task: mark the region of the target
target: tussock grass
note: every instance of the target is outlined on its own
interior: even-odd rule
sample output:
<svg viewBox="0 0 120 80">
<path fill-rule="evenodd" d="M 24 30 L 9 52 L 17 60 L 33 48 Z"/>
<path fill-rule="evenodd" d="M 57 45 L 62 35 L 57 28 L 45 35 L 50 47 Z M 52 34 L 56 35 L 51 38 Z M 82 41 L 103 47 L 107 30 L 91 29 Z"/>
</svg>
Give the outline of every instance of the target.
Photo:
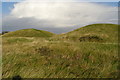
<svg viewBox="0 0 120 80">
<path fill-rule="evenodd" d="M 116 78 L 118 75 L 118 64 L 119 60 L 118 53 L 118 46 L 116 36 L 117 38 L 117 31 L 116 26 L 109 29 L 110 30 L 114 32 L 115 31 L 114 35 L 111 31 L 111 33 L 106 32 L 106 29 L 104 24 L 102 28 L 102 32 L 98 32 L 100 30 L 95 28 L 98 28 L 96 25 L 92 25 L 95 29 L 94 32 L 91 25 L 69 33 L 48 38 L 34 37 L 3 37 L 3 68 L 2 77 L 5 78 L 11 78 L 14 76 L 20 75 L 23 78 Z M 107 42 L 102 42 L 102 43 L 98 41 L 96 42 L 88 42 L 90 41 L 80 42 L 79 40 L 80 36 L 84 36 L 91 32 L 92 35 L 94 33 Z M 88 27 L 88 30 L 83 29 Z M 73 40 L 73 37 L 77 37 L 75 38 Z M 111 25 L 106 26 L 110 26 L 111 28 Z M 104 30 L 105 27 L 105 32 Z M 99 34 L 102 33 L 104 34 Z M 74 35 L 77 34 L 76 36 Z"/>
<path fill-rule="evenodd" d="M 88 43 L 90 42 L 84 43 L 67 42 L 60 41 L 59 43 L 47 42 L 44 41 L 40 43 L 42 44 L 37 44 L 32 42 L 26 43 L 19 45 L 19 43 L 6 45 L 8 44 L 7 43 L 3 45 L 3 76 L 4 78 L 9 77 L 16 76 L 14 75 L 19 75 L 23 78 L 67 78 L 111 78 L 117 77 L 116 73 L 117 75 L 118 58 L 119 60 L 117 52 L 118 46 L 117 44 L 108 44 L 92 43 Z M 35 51 L 36 47 L 39 50 Z M 32 44 L 30 47 L 29 44 Z M 46 46 L 47 47 L 42 47 L 42 46 Z M 5 37 L 4 40 L 5 42 Z"/>
</svg>

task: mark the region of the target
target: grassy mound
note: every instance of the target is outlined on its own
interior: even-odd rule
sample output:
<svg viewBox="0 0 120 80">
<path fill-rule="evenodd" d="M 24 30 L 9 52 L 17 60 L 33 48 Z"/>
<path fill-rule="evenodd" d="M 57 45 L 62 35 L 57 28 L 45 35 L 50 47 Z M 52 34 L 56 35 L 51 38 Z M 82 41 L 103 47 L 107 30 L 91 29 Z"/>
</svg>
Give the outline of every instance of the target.
<svg viewBox="0 0 120 80">
<path fill-rule="evenodd" d="M 7 33 L 2 36 L 6 37 L 50 37 L 54 35 L 53 33 L 41 30 L 33 29 L 21 29 L 23 30 L 19 30 Z"/>
<path fill-rule="evenodd" d="M 68 39 L 72 40 L 77 41 L 79 41 L 79 39 L 84 37 L 85 38 L 86 37 L 85 41 L 89 41 L 89 42 L 94 40 L 90 40 L 91 36 L 97 36 L 96 40 L 97 39 L 99 38 L 103 39 L 104 42 L 117 42 L 118 40 L 118 25 L 112 24 L 91 24 L 93 25 L 89 25 L 75 30 L 67 33 L 65 34 L 61 34 L 62 38 L 70 40 Z M 97 40 L 100 41 L 102 40 Z"/>
</svg>

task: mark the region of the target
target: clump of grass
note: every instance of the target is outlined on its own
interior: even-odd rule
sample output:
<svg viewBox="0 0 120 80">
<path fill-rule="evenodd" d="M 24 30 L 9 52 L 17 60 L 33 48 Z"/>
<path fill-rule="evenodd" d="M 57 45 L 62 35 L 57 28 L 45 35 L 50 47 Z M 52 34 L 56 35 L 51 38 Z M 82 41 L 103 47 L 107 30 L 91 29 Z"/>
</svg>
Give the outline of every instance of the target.
<svg viewBox="0 0 120 80">
<path fill-rule="evenodd" d="M 89 42 L 100 42 L 104 40 L 100 37 L 95 35 L 86 35 L 88 36 L 83 36 L 79 38 L 79 41 L 82 42 L 88 41 Z"/>
<path fill-rule="evenodd" d="M 41 46 L 43 47 L 37 48 L 36 47 L 35 52 L 38 53 L 43 56 L 50 55 L 50 54 L 53 50 L 52 51 L 49 47 L 45 46 Z"/>
</svg>

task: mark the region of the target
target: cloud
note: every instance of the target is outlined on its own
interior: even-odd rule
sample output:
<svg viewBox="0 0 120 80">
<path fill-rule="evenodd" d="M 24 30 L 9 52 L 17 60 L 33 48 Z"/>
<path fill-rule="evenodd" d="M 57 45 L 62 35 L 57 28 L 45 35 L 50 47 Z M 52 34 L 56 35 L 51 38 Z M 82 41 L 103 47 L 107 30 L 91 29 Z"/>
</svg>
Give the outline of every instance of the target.
<svg viewBox="0 0 120 80">
<path fill-rule="evenodd" d="M 115 7 L 106 6 L 97 4 L 97 3 L 79 2 L 56 2 L 39 2 L 36 0 L 33 1 L 35 2 L 30 2 L 34 0 L 26 0 L 26 1 L 15 4 L 14 7 L 9 15 L 3 19 L 3 29 L 8 29 L 15 30 L 13 29 L 31 28 L 43 29 L 50 28 L 67 28 L 74 29 L 70 27 L 72 27 L 76 28 L 81 26 L 96 23 L 117 23 L 116 18 L 117 20 L 117 8 Z M 44 0 L 47 1 L 49 0 Z M 73 1 L 75 0 L 70 0 Z"/>
</svg>

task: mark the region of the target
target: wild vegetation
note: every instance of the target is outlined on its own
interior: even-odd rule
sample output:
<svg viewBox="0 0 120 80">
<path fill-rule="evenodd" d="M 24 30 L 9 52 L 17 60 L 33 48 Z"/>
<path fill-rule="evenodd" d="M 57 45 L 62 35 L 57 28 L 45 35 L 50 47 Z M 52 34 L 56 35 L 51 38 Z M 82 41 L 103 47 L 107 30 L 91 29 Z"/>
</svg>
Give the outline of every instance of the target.
<svg viewBox="0 0 120 80">
<path fill-rule="evenodd" d="M 5 78 L 10 78 L 17 75 L 21 76 L 23 78 L 114 78 L 118 77 L 118 64 L 119 60 L 118 53 L 118 39 L 117 41 L 118 35 L 118 25 L 110 24 L 96 24 L 92 25 L 89 25 L 85 27 L 63 34 L 55 35 L 51 37 L 24 37 L 25 36 L 17 37 L 4 37 L 4 34 L 2 39 L 3 45 L 3 68 L 2 77 Z M 6 33 L 6 35 L 13 34 L 9 32 L 10 33 Z M 31 35 L 33 34 L 28 34 Z"/>
</svg>

